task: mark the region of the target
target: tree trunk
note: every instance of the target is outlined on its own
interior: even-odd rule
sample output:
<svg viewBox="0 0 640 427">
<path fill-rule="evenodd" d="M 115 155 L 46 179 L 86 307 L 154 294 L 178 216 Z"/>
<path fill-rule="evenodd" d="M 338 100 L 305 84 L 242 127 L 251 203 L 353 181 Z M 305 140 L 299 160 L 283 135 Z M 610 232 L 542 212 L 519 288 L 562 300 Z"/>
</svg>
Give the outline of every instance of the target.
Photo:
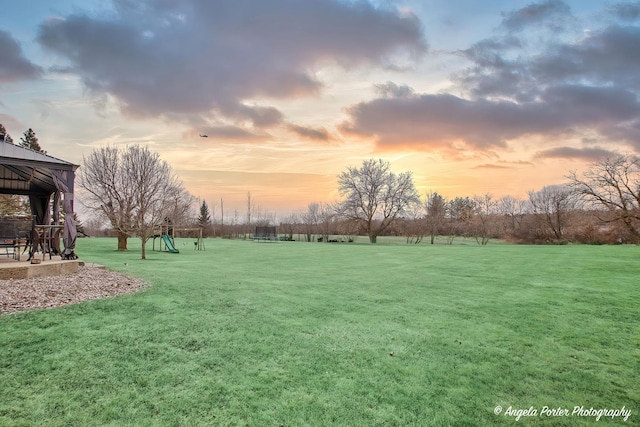
<svg viewBox="0 0 640 427">
<path fill-rule="evenodd" d="M 117 250 L 120 251 L 127 251 L 127 243 L 128 235 L 125 234 L 121 232 L 117 232 L 118 245 Z"/>
<path fill-rule="evenodd" d="M 435 234 L 431 234 L 431 245 L 434 245 L 435 238 Z"/>
<path fill-rule="evenodd" d="M 142 252 L 141 258 L 142 260 L 146 260 L 146 245 L 147 239 L 142 239 L 141 246 L 142 247 L 141 254 Z"/>
<path fill-rule="evenodd" d="M 369 235 L 369 237 L 370 243 L 375 244 L 377 241 L 377 236 L 375 235 Z"/>
</svg>

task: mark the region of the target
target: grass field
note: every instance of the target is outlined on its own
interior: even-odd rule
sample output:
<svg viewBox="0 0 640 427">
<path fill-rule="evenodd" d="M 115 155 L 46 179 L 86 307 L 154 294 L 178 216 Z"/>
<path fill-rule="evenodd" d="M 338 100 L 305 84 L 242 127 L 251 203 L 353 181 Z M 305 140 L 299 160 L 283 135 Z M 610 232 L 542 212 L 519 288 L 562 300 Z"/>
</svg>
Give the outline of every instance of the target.
<svg viewBox="0 0 640 427">
<path fill-rule="evenodd" d="M 80 239 L 76 250 L 83 258 L 147 280 L 152 285 L 139 293 L 47 310 L 0 316 L 0 426 L 106 425 L 111 426 L 203 425 L 300 426 L 515 425 L 515 416 L 503 414 L 509 410 L 534 408 L 539 416 L 519 418 L 518 425 L 640 425 L 640 246 L 490 246 L 377 244 L 257 243 L 246 241 L 206 240 L 206 252 L 194 252 L 192 239 L 177 240 L 180 255 L 148 251 L 149 260 L 141 261 L 137 239 L 130 239 L 130 252 L 117 253 L 115 239 Z M 629 420 L 583 416 L 548 417 L 539 413 L 544 406 L 573 410 L 575 406 L 632 410 Z M 504 409 L 500 416 L 493 413 L 498 405 Z"/>
</svg>

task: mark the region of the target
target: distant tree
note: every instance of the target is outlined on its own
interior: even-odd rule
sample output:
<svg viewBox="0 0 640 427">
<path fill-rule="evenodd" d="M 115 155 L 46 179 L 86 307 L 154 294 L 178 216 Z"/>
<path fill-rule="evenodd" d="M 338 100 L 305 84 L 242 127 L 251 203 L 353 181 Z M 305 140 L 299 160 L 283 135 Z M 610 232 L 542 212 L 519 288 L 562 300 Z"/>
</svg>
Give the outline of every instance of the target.
<svg viewBox="0 0 640 427">
<path fill-rule="evenodd" d="M 320 215 L 320 204 L 316 202 L 312 202 L 307 207 L 307 211 L 302 214 L 302 218 L 305 238 L 307 242 L 312 242 L 312 236 L 318 233 L 318 227 Z"/>
<path fill-rule="evenodd" d="M 252 200 L 251 192 L 247 192 L 247 207 L 246 220 L 246 224 L 250 226 L 252 223 L 252 216 L 255 212 L 256 207 L 255 206 L 255 202 L 256 201 Z"/>
<path fill-rule="evenodd" d="M 26 196 L 6 194 L 0 194 L 0 215 L 10 216 L 13 215 L 31 215 L 29 200 Z"/>
<path fill-rule="evenodd" d="M 206 201 L 203 200 L 200 206 L 199 217 L 198 215 L 197 222 L 198 226 L 202 228 L 206 237 L 208 231 L 211 226 L 211 217 L 208 205 L 207 205 Z"/>
<path fill-rule="evenodd" d="M 534 215 L 551 231 L 555 240 L 560 241 L 564 239 L 569 218 L 572 213 L 577 207 L 578 203 L 576 198 L 569 187 L 564 185 L 547 186 L 536 192 L 531 190 L 529 193 L 529 200 L 531 204 Z"/>
<path fill-rule="evenodd" d="M 371 243 L 376 243 L 378 235 L 385 231 L 403 213 L 414 203 L 419 203 L 419 197 L 414 185 L 411 172 L 404 172 L 397 175 L 390 170 L 390 163 L 381 159 L 364 160 L 360 168 L 350 167 L 339 175 L 339 192 L 347 198 L 340 203 L 340 212 L 343 217 L 359 224 L 366 232 Z"/>
<path fill-rule="evenodd" d="M 607 222 L 622 223 L 633 237 L 635 243 L 640 242 L 640 158 L 634 155 L 625 154 L 612 157 L 604 158 L 592 164 L 582 176 L 578 176 L 575 171 L 569 174 L 569 185 L 573 192 L 584 201 L 596 207 L 602 207 L 607 211 L 607 215 L 599 215 L 601 222 Z"/>
<path fill-rule="evenodd" d="M 405 212 L 403 216 L 402 225 L 403 234 L 405 235 L 407 244 L 420 244 L 428 230 L 428 226 L 425 211 L 428 204 L 428 195 L 427 199 L 418 203 L 412 204 Z"/>
<path fill-rule="evenodd" d="M 8 133 L 4 126 L 0 122 L 0 141 L 4 141 L 4 142 L 13 144 L 13 139 Z"/>
<path fill-rule="evenodd" d="M 46 151 L 42 150 L 38 140 L 33 129 L 29 128 L 28 130 L 24 132 L 23 136 L 21 138 L 20 146 L 39 152 L 46 154 Z"/>
<path fill-rule="evenodd" d="M 426 220 L 427 226 L 430 236 L 430 242 L 433 246 L 435 242 L 435 237 L 444 221 L 446 216 L 447 206 L 445 199 L 436 192 L 427 196 L 426 207 Z"/>
<path fill-rule="evenodd" d="M 491 236 L 494 232 L 494 227 L 495 225 L 492 218 L 496 211 L 497 202 L 493 200 L 492 194 L 487 194 L 480 196 L 474 196 L 473 200 L 475 209 L 473 219 L 474 224 L 473 231 L 474 236 L 478 244 L 485 245 L 488 243 Z"/>
<path fill-rule="evenodd" d="M 91 236 L 105 236 L 107 233 L 107 225 L 104 220 L 104 219 L 100 217 L 92 216 L 84 223 L 84 231 L 86 235 Z"/>
<path fill-rule="evenodd" d="M 127 250 L 127 238 L 136 234 L 142 241 L 142 259 L 146 259 L 146 243 L 154 231 L 154 227 L 167 217 L 171 218 L 178 205 L 190 205 L 182 208 L 188 210 L 193 199 L 184 189 L 167 163 L 161 160 L 158 154 L 152 152 L 146 147 L 135 145 L 123 149 L 103 147 L 97 149 L 84 158 L 84 164 L 79 177 L 79 184 L 87 192 L 87 196 L 83 199 L 87 207 L 106 216 L 118 237 L 118 250 Z"/>
<path fill-rule="evenodd" d="M 497 209 L 502 218 L 501 224 L 503 229 L 503 233 L 507 236 L 516 237 L 521 229 L 523 220 L 527 212 L 527 205 L 526 201 L 512 196 L 504 196 L 498 200 Z"/>
<path fill-rule="evenodd" d="M 293 240 L 293 235 L 296 229 L 297 223 L 298 225 L 299 218 L 297 213 L 292 213 L 281 219 L 279 228 L 281 233 L 285 234 L 287 240 Z"/>
<path fill-rule="evenodd" d="M 197 205 L 197 199 L 185 190 L 176 194 L 176 196 L 167 202 L 165 213 L 165 218 L 169 218 L 174 226 L 192 226 L 195 215 L 192 208 Z"/>
<path fill-rule="evenodd" d="M 332 229 L 334 228 L 336 216 L 337 209 L 335 205 L 324 203 L 320 203 L 318 213 L 318 228 L 317 232 L 322 236 L 324 242 L 328 242 L 330 234 L 332 234 Z"/>
<path fill-rule="evenodd" d="M 448 218 L 447 225 L 449 238 L 447 243 L 452 244 L 455 237 L 461 234 L 465 235 L 469 232 L 469 228 L 476 208 L 476 204 L 474 200 L 468 197 L 456 197 L 448 202 L 447 207 Z"/>
</svg>

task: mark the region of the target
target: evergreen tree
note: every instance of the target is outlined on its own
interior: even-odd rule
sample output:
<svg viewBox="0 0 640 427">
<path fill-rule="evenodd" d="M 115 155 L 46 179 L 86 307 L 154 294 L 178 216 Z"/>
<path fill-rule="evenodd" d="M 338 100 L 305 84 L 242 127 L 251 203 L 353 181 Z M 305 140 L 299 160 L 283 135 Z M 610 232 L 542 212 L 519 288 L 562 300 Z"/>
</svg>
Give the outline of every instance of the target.
<svg viewBox="0 0 640 427">
<path fill-rule="evenodd" d="M 31 213 L 29 202 L 28 198 L 26 196 L 7 194 L 0 194 L 0 215 L 6 216 L 19 215 L 30 215 Z"/>
<path fill-rule="evenodd" d="M 0 123 L 0 141 L 2 141 L 13 144 L 13 139 L 8 133 L 4 126 Z"/>
<path fill-rule="evenodd" d="M 46 151 L 42 150 L 34 131 L 30 128 L 24 132 L 23 137 L 21 137 L 21 141 L 20 146 L 39 152 L 46 154 Z"/>
<path fill-rule="evenodd" d="M 199 226 L 203 228 L 205 230 L 207 230 L 211 224 L 211 217 L 210 212 L 208 206 L 205 201 L 203 201 L 200 207 L 200 212 L 199 216 L 197 220 Z"/>
</svg>

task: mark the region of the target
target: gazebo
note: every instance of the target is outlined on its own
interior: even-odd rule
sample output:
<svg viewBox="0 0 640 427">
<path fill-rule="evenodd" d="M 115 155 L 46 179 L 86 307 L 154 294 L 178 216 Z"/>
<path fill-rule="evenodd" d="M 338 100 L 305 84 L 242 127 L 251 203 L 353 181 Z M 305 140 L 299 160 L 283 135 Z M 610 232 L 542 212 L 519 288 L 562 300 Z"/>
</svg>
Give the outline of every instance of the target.
<svg viewBox="0 0 640 427">
<path fill-rule="evenodd" d="M 77 232 L 73 211 L 74 188 L 75 172 L 78 166 L 51 156 L 0 140 L 0 194 L 24 195 L 29 197 L 32 218 L 31 237 L 32 242 L 30 254 L 31 258 L 37 247 L 38 236 L 45 232 L 53 233 L 55 227 L 59 227 L 60 221 L 60 203 L 61 199 L 65 216 L 62 234 L 64 248 L 62 252 L 59 247 L 59 240 L 53 238 L 52 245 L 60 254 L 62 259 L 77 259 L 75 248 Z M 50 204 L 53 195 L 53 218 L 51 214 Z"/>
</svg>

